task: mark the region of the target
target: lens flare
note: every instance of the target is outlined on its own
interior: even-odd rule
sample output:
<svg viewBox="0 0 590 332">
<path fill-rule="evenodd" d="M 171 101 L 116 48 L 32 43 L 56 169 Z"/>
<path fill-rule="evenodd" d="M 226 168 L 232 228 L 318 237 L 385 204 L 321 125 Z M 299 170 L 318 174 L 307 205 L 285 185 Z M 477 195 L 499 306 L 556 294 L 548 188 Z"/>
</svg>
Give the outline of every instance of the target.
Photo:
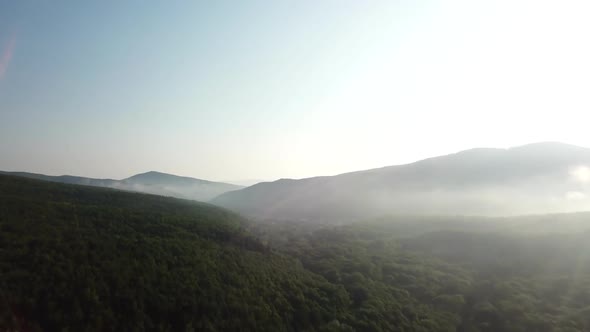
<svg viewBox="0 0 590 332">
<path fill-rule="evenodd" d="M 13 55 L 16 43 L 16 36 L 17 35 L 13 34 L 6 45 L 3 49 L 4 49 L 0 58 L 0 80 L 3 79 Z"/>
</svg>

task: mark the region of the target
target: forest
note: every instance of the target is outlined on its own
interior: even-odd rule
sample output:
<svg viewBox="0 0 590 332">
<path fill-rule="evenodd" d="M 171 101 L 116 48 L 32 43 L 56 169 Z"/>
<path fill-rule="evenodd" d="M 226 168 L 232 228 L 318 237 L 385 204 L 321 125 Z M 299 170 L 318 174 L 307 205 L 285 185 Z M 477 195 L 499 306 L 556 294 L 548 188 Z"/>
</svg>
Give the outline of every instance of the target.
<svg viewBox="0 0 590 332">
<path fill-rule="evenodd" d="M 57 183 L 0 175 L 0 331 L 462 331 L 466 332 L 541 331 L 590 331 L 590 215 L 584 213 L 510 218 L 392 216 L 340 225 L 249 220 L 231 212 L 208 204 L 152 195 Z"/>
</svg>

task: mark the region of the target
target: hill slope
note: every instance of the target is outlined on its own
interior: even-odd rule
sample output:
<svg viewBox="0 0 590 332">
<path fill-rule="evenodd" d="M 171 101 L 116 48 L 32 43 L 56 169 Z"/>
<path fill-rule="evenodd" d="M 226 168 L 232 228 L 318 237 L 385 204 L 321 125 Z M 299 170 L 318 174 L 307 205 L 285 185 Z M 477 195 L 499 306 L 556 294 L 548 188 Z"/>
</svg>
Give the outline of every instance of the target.
<svg viewBox="0 0 590 332">
<path fill-rule="evenodd" d="M 97 179 L 67 175 L 61 176 L 51 176 L 40 174 L 21 172 L 4 172 L 0 171 L 0 174 L 13 175 L 48 181 L 54 182 L 92 186 L 112 188 L 123 190 L 147 193 L 201 201 L 207 201 L 225 192 L 243 188 L 243 186 L 179 176 L 163 173 L 153 171 L 135 175 L 122 180 L 104 179 Z"/>
<path fill-rule="evenodd" d="M 491 220 L 408 218 L 384 220 L 311 230 L 296 223 L 254 226 L 230 212 L 206 204 L 157 196 L 54 183 L 0 175 L 0 331 L 302 331 L 471 331 L 475 332 L 544 331 L 587 331 L 590 293 L 587 233 L 521 235 L 506 231 L 491 232 L 492 226 L 474 226 Z M 588 229 L 588 214 L 568 216 L 549 216 L 521 221 L 528 225 L 549 221 L 558 225 L 571 218 L 576 229 Z M 251 236 L 246 227 L 274 246 L 272 250 Z"/>
<path fill-rule="evenodd" d="M 411 217 L 393 217 L 338 226 L 318 228 L 314 225 L 295 223 L 268 223 L 263 229 L 266 239 L 282 251 L 298 257 L 305 268 L 323 276 L 332 283 L 344 286 L 355 304 L 351 311 L 359 316 L 370 316 L 371 320 L 355 326 L 358 331 L 403 331 L 395 324 L 397 311 L 391 305 L 408 296 L 429 308 L 429 319 L 435 316 L 439 318 L 433 327 L 424 331 L 499 332 L 534 331 L 545 332 L 568 331 L 590 331 L 590 241 L 590 214 L 532 216 L 501 221 L 495 218 Z M 557 225 L 573 222 L 578 226 L 566 233 L 553 233 L 550 228 L 539 232 L 536 223 Z M 512 231 L 512 224 L 518 225 L 518 230 Z"/>
<path fill-rule="evenodd" d="M 304 270 L 292 260 L 272 253 L 242 230 L 244 221 L 232 213 L 210 205 L 150 195 L 128 193 L 106 189 L 59 184 L 0 175 L 0 330 L 45 331 L 91 331 L 105 330 L 128 331 L 144 330 L 173 331 L 198 330 L 289 331 L 320 327 L 339 317 L 347 303 L 347 295 L 343 290 Z"/>
<path fill-rule="evenodd" d="M 576 211 L 590 208 L 590 149 L 557 143 L 540 143 L 508 149 L 475 149 L 405 165 L 387 167 L 326 177 L 319 177 L 297 180 L 283 179 L 269 183 L 261 183 L 241 190 L 225 193 L 214 199 L 212 203 L 252 216 L 265 219 L 277 219 L 347 221 L 393 213 L 501 215 Z"/>
</svg>

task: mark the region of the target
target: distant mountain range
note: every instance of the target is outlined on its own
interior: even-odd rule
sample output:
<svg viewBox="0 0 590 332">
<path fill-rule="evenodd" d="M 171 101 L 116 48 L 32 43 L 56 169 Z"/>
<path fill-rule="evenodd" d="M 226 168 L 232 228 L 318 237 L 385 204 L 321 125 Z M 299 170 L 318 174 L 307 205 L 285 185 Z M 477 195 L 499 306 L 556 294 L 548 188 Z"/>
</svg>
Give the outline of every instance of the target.
<svg viewBox="0 0 590 332">
<path fill-rule="evenodd" d="M 123 180 L 103 179 L 97 179 L 66 175 L 60 176 L 51 176 L 40 174 L 21 172 L 4 172 L 0 171 L 1 174 L 15 175 L 30 178 L 54 182 L 110 188 L 129 191 L 146 193 L 202 201 L 207 201 L 225 192 L 243 188 L 243 186 L 220 182 L 215 182 L 188 177 L 179 176 L 152 171 L 132 176 Z"/>
<path fill-rule="evenodd" d="M 509 149 L 473 149 L 449 155 L 428 159 L 405 165 L 393 166 L 332 176 L 315 177 L 297 180 L 283 179 L 273 182 L 260 183 L 243 189 L 224 193 L 210 202 L 256 218 L 282 220 L 347 221 L 389 214 L 401 214 L 486 215 L 491 216 L 590 210 L 590 149 L 559 143 L 538 143 Z"/>
</svg>

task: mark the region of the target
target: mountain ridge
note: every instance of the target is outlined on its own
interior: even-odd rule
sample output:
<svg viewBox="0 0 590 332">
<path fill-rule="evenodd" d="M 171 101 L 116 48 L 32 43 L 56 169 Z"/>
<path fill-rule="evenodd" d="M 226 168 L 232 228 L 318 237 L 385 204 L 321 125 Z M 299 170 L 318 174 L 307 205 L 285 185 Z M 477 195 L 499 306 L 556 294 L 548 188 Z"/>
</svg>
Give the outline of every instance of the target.
<svg viewBox="0 0 590 332">
<path fill-rule="evenodd" d="M 235 190 L 243 188 L 242 186 L 221 182 L 217 182 L 189 177 L 181 176 L 155 171 L 150 171 L 137 174 L 121 180 L 109 179 L 99 179 L 68 175 L 53 176 L 35 173 L 23 172 L 16 172 L 0 171 L 1 174 L 13 175 L 53 182 L 84 185 L 99 187 L 104 187 L 128 191 L 146 193 L 172 197 L 202 201 L 207 201 L 227 191 Z"/>
<path fill-rule="evenodd" d="M 590 201 L 586 196 L 590 197 L 590 188 L 583 183 L 577 183 L 571 174 L 574 167 L 590 167 L 590 149 L 556 142 L 543 142 L 503 149 L 479 148 L 425 159 L 410 163 L 335 175 L 298 179 L 283 179 L 273 182 L 262 183 L 235 191 L 224 193 L 210 202 L 256 218 L 338 221 L 368 218 L 390 213 L 464 214 L 500 216 L 536 213 L 567 212 L 590 208 Z M 512 202 L 522 202 L 521 206 L 517 206 Z"/>
</svg>

